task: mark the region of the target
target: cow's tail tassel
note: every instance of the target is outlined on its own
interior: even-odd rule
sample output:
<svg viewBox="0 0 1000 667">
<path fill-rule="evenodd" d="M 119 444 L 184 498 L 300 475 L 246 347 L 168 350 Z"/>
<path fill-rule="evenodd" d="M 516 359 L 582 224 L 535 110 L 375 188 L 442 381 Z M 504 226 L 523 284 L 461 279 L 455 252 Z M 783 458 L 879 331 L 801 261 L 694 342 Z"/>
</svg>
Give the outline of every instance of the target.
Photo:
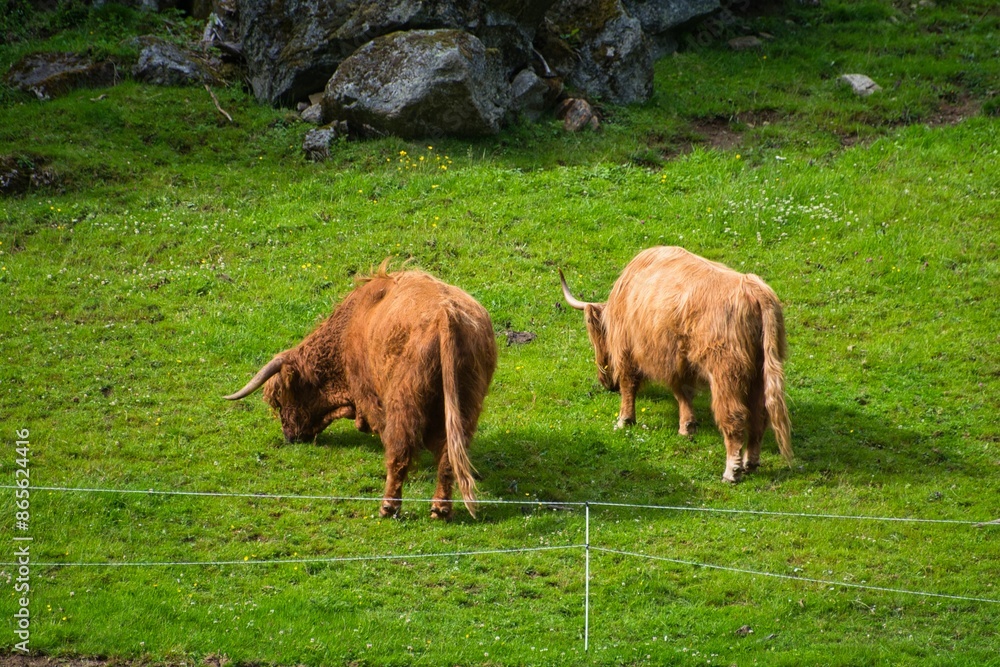
<svg viewBox="0 0 1000 667">
<path fill-rule="evenodd" d="M 764 376 L 765 405 L 781 454 L 790 466 L 794 457 L 791 444 L 791 426 L 785 399 L 783 363 L 786 347 L 784 320 L 780 303 L 773 296 L 768 300 L 761 299 L 761 310 L 763 318 Z"/>
<path fill-rule="evenodd" d="M 466 433 L 459 402 L 458 373 L 456 365 L 459 352 L 455 339 L 453 327 L 450 317 L 445 314 L 440 331 L 440 348 L 444 403 L 447 452 L 452 469 L 465 505 L 471 515 L 475 517 L 476 503 L 474 469 L 468 456 L 468 446 L 471 434 Z"/>
</svg>

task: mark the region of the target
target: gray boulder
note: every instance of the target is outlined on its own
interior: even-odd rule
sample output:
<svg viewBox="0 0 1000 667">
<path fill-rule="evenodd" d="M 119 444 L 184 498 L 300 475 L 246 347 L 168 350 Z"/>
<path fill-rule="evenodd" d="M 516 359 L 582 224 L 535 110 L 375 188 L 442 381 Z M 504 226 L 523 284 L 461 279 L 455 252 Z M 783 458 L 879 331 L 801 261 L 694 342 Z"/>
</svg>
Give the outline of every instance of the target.
<svg viewBox="0 0 1000 667">
<path fill-rule="evenodd" d="M 359 49 L 342 63 L 328 83 L 323 98 L 324 121 L 347 121 L 351 128 L 367 126 L 377 131 L 404 137 L 447 136 L 479 136 L 496 134 L 510 102 L 510 87 L 503 73 L 498 54 L 490 54 L 479 39 L 468 33 L 456 30 L 414 30 L 394 33 L 375 39 Z"/>
<path fill-rule="evenodd" d="M 752 35 L 732 38 L 727 43 L 730 49 L 735 51 L 758 50 L 763 48 L 763 41 L 757 37 Z"/>
<path fill-rule="evenodd" d="M 838 78 L 841 83 L 851 87 L 854 93 L 862 97 L 866 97 L 883 89 L 869 77 L 861 74 L 845 74 Z"/>
<path fill-rule="evenodd" d="M 143 45 L 137 63 L 133 66 L 132 73 L 134 78 L 143 82 L 156 85 L 177 86 L 204 83 L 214 83 L 218 81 L 217 68 L 221 63 L 215 63 L 201 55 L 156 37 L 142 37 L 139 42 Z"/>
<path fill-rule="evenodd" d="M 119 80 L 116 66 L 111 60 L 95 61 L 85 56 L 69 53 L 46 52 L 27 55 L 13 65 L 5 78 L 8 85 L 34 94 L 41 99 L 48 99 L 65 94 L 82 87 L 107 87 L 115 85 Z"/>
<path fill-rule="evenodd" d="M 310 129 L 304 137 L 302 148 L 306 159 L 315 162 L 322 162 L 330 157 L 330 147 L 336 138 L 347 135 L 347 124 L 342 122 L 332 124 L 322 128 Z"/>
<path fill-rule="evenodd" d="M 321 87 L 351 50 L 336 39 L 336 31 L 349 17 L 353 3 L 340 0 L 240 0 L 239 4 L 241 49 L 246 58 L 250 84 L 256 98 L 262 102 L 289 106 Z"/>
<path fill-rule="evenodd" d="M 319 103 L 306 106 L 300 113 L 300 116 L 302 120 L 308 123 L 316 125 L 322 124 L 323 114 L 322 105 Z"/>
<path fill-rule="evenodd" d="M 651 96 L 653 88 L 653 62 L 652 53 L 639 20 L 629 16 L 619 0 L 596 2 L 592 0 L 561 0 L 547 12 L 545 21 L 548 31 L 543 54 L 558 72 L 566 76 L 566 82 L 588 95 L 619 104 L 645 101 Z"/>
</svg>

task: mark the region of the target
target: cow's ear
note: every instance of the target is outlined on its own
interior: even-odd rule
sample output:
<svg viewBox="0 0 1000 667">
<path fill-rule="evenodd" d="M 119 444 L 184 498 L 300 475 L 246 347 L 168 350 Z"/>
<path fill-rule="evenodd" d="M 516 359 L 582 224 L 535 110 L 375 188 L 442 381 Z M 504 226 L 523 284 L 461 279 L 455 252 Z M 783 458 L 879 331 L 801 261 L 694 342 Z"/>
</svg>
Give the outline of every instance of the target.
<svg viewBox="0 0 1000 667">
<path fill-rule="evenodd" d="M 303 385 L 314 385 L 318 382 L 315 365 L 309 359 L 305 359 L 295 350 L 290 350 L 284 354 L 286 360 L 284 366 L 286 370 L 286 377 L 288 382 L 294 382 L 296 386 Z"/>
<path fill-rule="evenodd" d="M 585 307 L 585 319 L 588 327 L 597 327 L 599 328 L 603 326 L 602 322 L 603 310 L 603 304 L 587 304 Z"/>
<path fill-rule="evenodd" d="M 288 380 L 293 379 L 299 376 L 301 372 L 300 365 L 300 361 L 297 355 L 291 350 L 290 350 L 283 353 L 282 375 L 283 381 L 287 384 Z"/>
</svg>

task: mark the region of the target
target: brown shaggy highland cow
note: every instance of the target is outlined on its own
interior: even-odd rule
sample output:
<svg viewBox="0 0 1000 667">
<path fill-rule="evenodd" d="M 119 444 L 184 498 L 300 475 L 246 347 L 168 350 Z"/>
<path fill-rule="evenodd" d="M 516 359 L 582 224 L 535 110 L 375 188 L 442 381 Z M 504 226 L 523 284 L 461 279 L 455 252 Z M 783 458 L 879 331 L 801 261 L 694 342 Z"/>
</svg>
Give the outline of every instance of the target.
<svg viewBox="0 0 1000 667">
<path fill-rule="evenodd" d="M 285 437 L 290 441 L 311 440 L 337 418 L 355 419 L 357 429 L 379 433 L 384 445 L 387 474 L 381 516 L 393 516 L 399 511 L 403 484 L 411 462 L 421 445 L 435 454 L 438 473 L 431 516 L 448 519 L 452 511 L 452 483 L 456 480 L 469 513 L 475 515 L 474 472 L 467 453 L 496 364 L 497 352 L 492 324 L 486 310 L 466 293 L 417 270 L 387 274 L 384 262 L 375 275 L 359 279 L 358 285 L 322 324 L 297 346 L 274 357 L 242 390 L 225 398 L 232 400 L 243 398 L 265 384 L 264 398 L 280 418 Z"/>
<path fill-rule="evenodd" d="M 785 402 L 783 365 L 786 343 L 782 308 L 774 292 L 757 276 L 738 272 L 677 247 L 653 247 L 638 254 L 621 273 L 605 304 L 581 302 L 573 297 L 560 270 L 563 293 L 569 305 L 584 311 L 588 334 L 594 347 L 599 379 L 609 390 L 622 392 L 618 428 L 635 422 L 635 395 L 643 380 L 657 381 L 671 387 L 679 406 L 680 434 L 692 434 L 697 424 L 691 401 L 698 386 L 710 385 L 713 414 L 726 443 L 727 459 L 723 480 L 736 483 L 744 471 L 754 471 L 759 465 L 762 436 L 770 420 L 782 455 L 791 463 L 790 422 Z"/>
</svg>

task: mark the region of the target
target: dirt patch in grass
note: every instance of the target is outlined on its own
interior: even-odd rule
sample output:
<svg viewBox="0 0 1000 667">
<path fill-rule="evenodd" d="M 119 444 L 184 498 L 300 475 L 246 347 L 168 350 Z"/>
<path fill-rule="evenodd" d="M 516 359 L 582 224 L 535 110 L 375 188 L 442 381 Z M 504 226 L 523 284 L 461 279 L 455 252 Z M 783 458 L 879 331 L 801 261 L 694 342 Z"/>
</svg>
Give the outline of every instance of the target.
<svg viewBox="0 0 1000 667">
<path fill-rule="evenodd" d="M 647 134 L 646 141 L 649 150 L 633 156 L 633 161 L 648 166 L 654 166 L 660 162 L 678 158 L 692 152 L 696 145 L 722 151 L 734 149 L 742 144 L 744 131 L 781 122 L 787 115 L 775 109 L 761 109 L 759 110 L 737 112 L 729 116 L 721 115 L 695 118 L 689 121 L 688 129 L 679 134 L 670 135 L 658 132 Z"/>
<path fill-rule="evenodd" d="M 729 150 L 740 144 L 742 140 L 741 134 L 734 129 L 728 120 L 721 118 L 701 119 L 692 122 L 692 131 L 701 138 L 694 138 L 692 143 L 699 143 L 716 150 Z M 686 152 L 690 152 L 690 146 Z"/>
<path fill-rule="evenodd" d="M 777 109 L 759 109 L 750 111 L 738 112 L 732 116 L 729 120 L 732 125 L 743 125 L 751 129 L 760 126 L 765 126 L 770 124 L 777 123 L 785 119 L 789 118 L 789 114 L 782 112 Z"/>
<path fill-rule="evenodd" d="M 695 136 L 692 143 L 703 144 L 711 148 L 719 150 L 727 150 L 737 147 L 742 141 L 742 133 L 747 130 L 780 122 L 788 116 L 775 109 L 761 109 L 737 112 L 729 116 L 718 115 L 713 117 L 706 117 L 694 119 L 690 125 Z"/>
<path fill-rule="evenodd" d="M 971 117 L 980 114 L 982 104 L 977 100 L 969 98 L 964 98 L 953 103 L 947 102 L 942 102 L 937 109 L 924 123 L 931 127 L 949 126 L 957 124 Z"/>
<path fill-rule="evenodd" d="M 132 665 L 130 661 L 111 661 L 104 659 L 76 658 L 55 658 L 44 656 L 4 655 L 0 655 L 0 667 L 103 667 L 107 665 Z"/>
<path fill-rule="evenodd" d="M 883 135 L 885 130 L 915 124 L 921 124 L 931 127 L 944 127 L 956 125 L 970 118 L 982 113 L 982 103 L 978 100 L 968 97 L 963 97 L 953 102 L 941 101 L 936 110 L 921 120 L 910 122 L 895 122 L 883 126 L 865 125 L 873 130 L 869 133 L 847 132 L 839 133 L 841 144 L 845 148 L 859 145 L 864 145 Z"/>
</svg>

